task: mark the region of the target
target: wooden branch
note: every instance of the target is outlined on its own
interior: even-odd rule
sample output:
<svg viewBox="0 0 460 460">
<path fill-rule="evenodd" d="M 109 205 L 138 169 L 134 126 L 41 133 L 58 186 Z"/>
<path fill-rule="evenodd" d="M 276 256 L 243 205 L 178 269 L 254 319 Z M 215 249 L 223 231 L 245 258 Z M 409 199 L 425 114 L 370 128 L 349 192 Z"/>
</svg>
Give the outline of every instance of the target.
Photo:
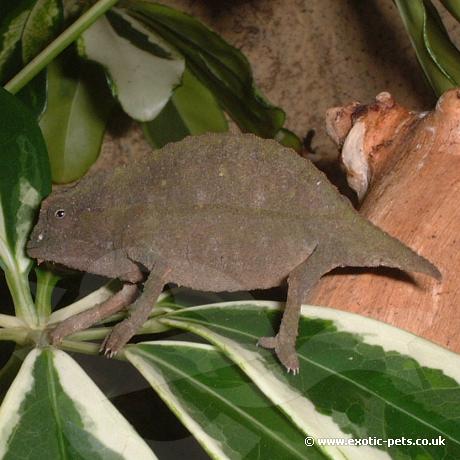
<svg viewBox="0 0 460 460">
<path fill-rule="evenodd" d="M 309 298 L 310 304 L 329 306 L 366 315 L 400 327 L 460 353 L 460 90 L 450 90 L 439 99 L 435 111 L 422 113 L 410 112 L 396 104 L 388 93 L 379 94 L 374 104 L 363 106 L 355 103 L 346 107 L 332 109 L 328 114 L 328 128 L 337 142 L 343 145 L 342 153 L 352 157 L 356 155 L 360 160 L 354 171 L 349 172 L 351 184 L 353 176 L 367 174 L 369 188 L 365 187 L 358 193 L 365 198 L 359 211 L 377 225 L 402 241 L 437 265 L 444 277 L 441 283 L 422 275 L 409 274 L 413 282 L 405 276 L 394 277 L 394 273 L 382 270 L 357 274 L 356 270 L 333 274 L 324 278 L 316 287 Z"/>
</svg>

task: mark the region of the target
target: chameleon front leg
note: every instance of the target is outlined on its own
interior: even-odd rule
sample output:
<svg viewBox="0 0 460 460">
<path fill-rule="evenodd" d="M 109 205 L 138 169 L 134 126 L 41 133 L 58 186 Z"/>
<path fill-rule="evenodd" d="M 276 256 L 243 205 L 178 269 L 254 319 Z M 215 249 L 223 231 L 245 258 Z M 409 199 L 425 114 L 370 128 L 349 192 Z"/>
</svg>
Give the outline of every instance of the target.
<svg viewBox="0 0 460 460">
<path fill-rule="evenodd" d="M 48 336 L 49 340 L 52 345 L 57 345 L 67 336 L 91 326 L 119 311 L 133 302 L 139 296 L 139 290 L 136 284 L 125 283 L 121 290 L 105 301 L 89 309 L 65 319 L 48 332 Z"/>
<path fill-rule="evenodd" d="M 144 289 L 142 293 L 129 309 L 129 316 L 121 322 L 116 325 L 103 341 L 100 350 L 105 356 L 112 357 L 118 353 L 121 349 L 142 326 L 148 318 L 149 315 L 165 284 L 165 278 L 168 271 L 165 270 L 161 271 L 157 270 L 150 273 L 144 285 Z"/>
<path fill-rule="evenodd" d="M 287 369 L 288 373 L 292 371 L 295 376 L 299 371 L 299 363 L 295 347 L 296 340 L 298 333 L 298 326 L 299 322 L 301 305 L 310 289 L 316 284 L 323 275 L 337 266 L 331 262 L 326 252 L 317 247 L 311 255 L 291 272 L 288 277 L 288 290 L 286 306 L 278 332 L 275 337 L 261 337 L 257 344 L 265 348 L 274 349 L 278 358 Z"/>
</svg>

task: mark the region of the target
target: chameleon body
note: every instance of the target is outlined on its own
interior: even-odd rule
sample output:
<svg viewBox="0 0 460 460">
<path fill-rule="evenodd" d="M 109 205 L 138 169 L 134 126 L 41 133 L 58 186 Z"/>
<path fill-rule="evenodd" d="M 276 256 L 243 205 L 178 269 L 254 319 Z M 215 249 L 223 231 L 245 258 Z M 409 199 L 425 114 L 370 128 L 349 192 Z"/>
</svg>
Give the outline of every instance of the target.
<svg viewBox="0 0 460 460">
<path fill-rule="evenodd" d="M 425 273 L 439 279 L 440 274 L 434 265 L 360 216 L 312 163 L 274 141 L 250 135 L 209 134 L 191 137 L 168 145 L 135 163 L 88 175 L 74 186 L 51 194 L 42 204 L 39 220 L 30 237 L 28 253 L 32 257 L 61 264 L 76 269 L 125 281 L 125 289 L 112 306 L 102 305 L 67 320 L 50 333 L 52 343 L 58 342 L 64 335 L 82 328 L 134 300 L 129 317 L 115 327 L 103 343 L 103 350 L 110 355 L 118 352 L 145 320 L 165 284 L 172 283 L 194 289 L 216 292 L 270 288 L 288 282 L 287 303 L 279 331 L 275 337 L 260 338 L 259 345 L 273 349 L 287 369 L 296 372 L 299 368 L 295 346 L 301 302 L 305 302 L 309 290 L 324 274 L 339 266 L 367 267 L 384 266 Z M 144 283 L 141 296 L 135 286 Z"/>
</svg>

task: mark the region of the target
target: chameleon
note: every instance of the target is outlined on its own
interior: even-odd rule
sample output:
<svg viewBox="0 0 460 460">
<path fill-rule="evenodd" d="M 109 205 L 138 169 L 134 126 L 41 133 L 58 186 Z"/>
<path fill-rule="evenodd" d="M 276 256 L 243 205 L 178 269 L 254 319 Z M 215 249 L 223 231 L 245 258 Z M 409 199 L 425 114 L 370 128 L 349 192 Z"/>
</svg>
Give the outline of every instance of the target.
<svg viewBox="0 0 460 460">
<path fill-rule="evenodd" d="M 383 266 L 423 273 L 440 280 L 441 274 L 433 264 L 361 216 L 313 163 L 275 141 L 250 134 L 225 134 L 191 136 L 145 155 L 138 161 L 111 169 L 89 173 L 73 186 L 54 191 L 42 202 L 38 220 L 26 246 L 30 257 L 110 278 L 119 278 L 123 283 L 123 288 L 106 301 L 65 320 L 48 331 L 49 343 L 56 345 L 67 335 L 83 329 L 124 308 L 128 308 L 129 315 L 115 326 L 102 343 L 101 352 L 110 357 L 118 353 L 147 319 L 164 286 L 171 283 L 196 290 L 217 292 L 265 289 L 281 285 L 287 280 L 287 299 L 279 330 L 275 336 L 259 338 L 258 345 L 273 350 L 288 372 L 298 373 L 299 363 L 295 348 L 301 305 L 307 300 L 309 291 L 323 275 L 338 267 L 370 267 Z"/>
</svg>

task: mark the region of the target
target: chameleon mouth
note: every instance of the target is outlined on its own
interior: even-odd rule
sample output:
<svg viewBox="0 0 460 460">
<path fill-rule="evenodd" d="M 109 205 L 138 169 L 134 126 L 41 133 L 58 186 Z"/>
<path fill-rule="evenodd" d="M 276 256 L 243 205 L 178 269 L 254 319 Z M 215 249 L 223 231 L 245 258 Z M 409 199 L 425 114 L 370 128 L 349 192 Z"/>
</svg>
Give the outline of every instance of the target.
<svg viewBox="0 0 460 460">
<path fill-rule="evenodd" d="M 43 260 L 43 252 L 38 246 L 29 243 L 26 247 L 26 252 L 29 258 L 36 259 L 38 265 L 42 264 L 45 260 L 44 258 Z"/>
</svg>

